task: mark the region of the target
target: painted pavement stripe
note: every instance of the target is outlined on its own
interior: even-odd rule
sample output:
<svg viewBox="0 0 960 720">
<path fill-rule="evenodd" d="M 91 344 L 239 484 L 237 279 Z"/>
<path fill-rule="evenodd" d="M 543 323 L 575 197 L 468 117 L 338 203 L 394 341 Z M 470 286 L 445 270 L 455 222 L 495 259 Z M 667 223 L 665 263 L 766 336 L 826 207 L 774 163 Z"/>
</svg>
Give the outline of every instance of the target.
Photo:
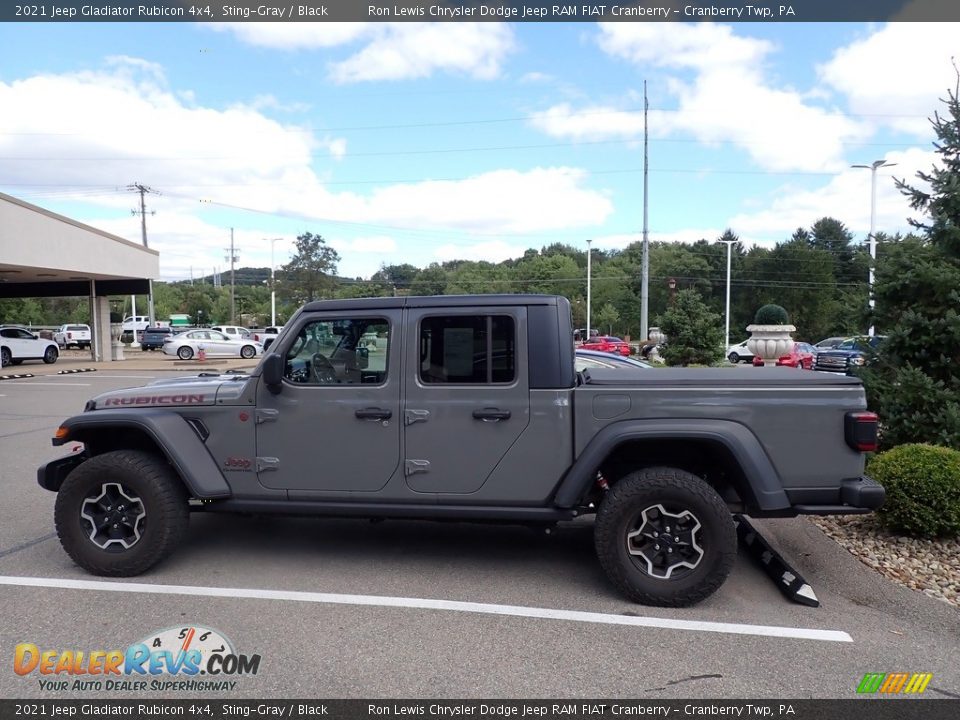
<svg viewBox="0 0 960 720">
<path fill-rule="evenodd" d="M 853 642 L 851 636 L 843 631 L 688 620 L 610 614 L 556 609 L 419 598 L 342 594 L 280 590 L 169 585 L 15 576 L 0 576 L 0 585 L 131 593 L 235 598 L 381 607 L 436 610 L 639 627 L 838 642 Z"/>
</svg>

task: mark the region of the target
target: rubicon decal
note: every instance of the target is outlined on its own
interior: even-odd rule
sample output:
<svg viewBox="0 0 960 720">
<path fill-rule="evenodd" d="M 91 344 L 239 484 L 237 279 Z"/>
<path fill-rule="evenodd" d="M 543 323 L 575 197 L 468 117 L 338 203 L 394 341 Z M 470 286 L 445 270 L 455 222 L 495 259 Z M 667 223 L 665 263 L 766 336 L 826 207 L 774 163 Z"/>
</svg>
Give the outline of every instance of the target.
<svg viewBox="0 0 960 720">
<path fill-rule="evenodd" d="M 256 675 L 260 668 L 261 656 L 236 653 L 232 643 L 218 631 L 200 626 L 169 628 L 155 632 L 123 649 L 97 650 L 59 649 L 41 649 L 37 644 L 28 642 L 17 644 L 14 650 L 14 672 L 20 676 L 39 675 L 40 690 L 119 690 L 133 691 L 156 690 L 233 690 L 238 682 L 227 677 Z M 209 676 L 203 680 L 194 680 L 197 676 Z M 169 677 L 188 679 L 176 681 Z M 62 678 L 73 676 L 72 680 Z"/>
<path fill-rule="evenodd" d="M 107 398 L 103 403 L 104 407 L 117 406 L 144 405 L 180 405 L 201 404 L 206 401 L 206 397 L 202 394 L 180 394 L 176 395 L 144 396 L 122 397 L 117 397 Z"/>
</svg>

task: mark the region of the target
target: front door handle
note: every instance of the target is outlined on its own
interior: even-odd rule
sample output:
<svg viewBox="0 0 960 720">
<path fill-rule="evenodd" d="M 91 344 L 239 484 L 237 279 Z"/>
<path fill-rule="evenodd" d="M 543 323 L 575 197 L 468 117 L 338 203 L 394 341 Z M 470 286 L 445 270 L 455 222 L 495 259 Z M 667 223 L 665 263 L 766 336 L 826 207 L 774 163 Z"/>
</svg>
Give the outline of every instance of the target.
<svg viewBox="0 0 960 720">
<path fill-rule="evenodd" d="M 501 420 L 508 420 L 511 416 L 511 412 L 508 410 L 501 410 L 497 408 L 485 408 L 474 410 L 472 414 L 473 418 L 487 422 L 497 422 Z"/>
<path fill-rule="evenodd" d="M 388 409 L 374 408 L 364 408 L 355 411 L 355 415 L 358 419 L 369 420 L 377 420 L 377 421 L 390 419 L 392 416 L 392 411 Z"/>
</svg>

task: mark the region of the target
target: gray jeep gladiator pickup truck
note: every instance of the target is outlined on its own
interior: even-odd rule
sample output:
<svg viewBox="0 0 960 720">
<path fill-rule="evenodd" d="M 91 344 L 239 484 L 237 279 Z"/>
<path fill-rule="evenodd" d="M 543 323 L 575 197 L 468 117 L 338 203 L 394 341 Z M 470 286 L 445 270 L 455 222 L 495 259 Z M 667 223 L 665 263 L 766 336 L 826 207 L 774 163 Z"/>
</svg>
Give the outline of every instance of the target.
<svg viewBox="0 0 960 720">
<path fill-rule="evenodd" d="M 761 517 L 870 512 L 883 502 L 884 489 L 863 475 L 863 452 L 875 449 L 877 425 L 858 378 L 771 368 L 761 373 L 721 369 L 597 369 L 576 373 L 569 301 L 554 296 L 489 296 L 384 298 L 312 302 L 298 312 L 250 374 L 180 378 L 102 394 L 57 429 L 53 445 L 79 442 L 78 451 L 38 469 L 39 485 L 57 493 L 54 524 L 64 549 L 77 564 L 98 575 L 127 576 L 142 573 L 169 554 L 185 533 L 191 511 L 499 521 L 544 527 L 592 514 L 596 553 L 611 582 L 628 597 L 643 604 L 689 606 L 714 592 L 728 576 L 738 548 L 732 512 Z"/>
</svg>

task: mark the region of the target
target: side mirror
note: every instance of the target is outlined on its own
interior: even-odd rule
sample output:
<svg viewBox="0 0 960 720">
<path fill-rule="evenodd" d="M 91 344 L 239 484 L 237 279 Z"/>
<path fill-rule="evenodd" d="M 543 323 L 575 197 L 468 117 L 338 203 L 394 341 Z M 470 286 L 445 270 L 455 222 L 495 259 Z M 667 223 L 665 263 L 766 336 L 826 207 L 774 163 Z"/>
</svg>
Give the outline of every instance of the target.
<svg viewBox="0 0 960 720">
<path fill-rule="evenodd" d="M 283 373 L 284 367 L 284 358 L 280 354 L 274 353 L 270 353 L 263 359 L 262 377 L 265 384 L 271 393 L 278 394 L 282 388 Z"/>
<path fill-rule="evenodd" d="M 355 354 L 358 369 L 366 369 L 369 365 L 369 350 L 366 346 L 356 347 Z"/>
</svg>

